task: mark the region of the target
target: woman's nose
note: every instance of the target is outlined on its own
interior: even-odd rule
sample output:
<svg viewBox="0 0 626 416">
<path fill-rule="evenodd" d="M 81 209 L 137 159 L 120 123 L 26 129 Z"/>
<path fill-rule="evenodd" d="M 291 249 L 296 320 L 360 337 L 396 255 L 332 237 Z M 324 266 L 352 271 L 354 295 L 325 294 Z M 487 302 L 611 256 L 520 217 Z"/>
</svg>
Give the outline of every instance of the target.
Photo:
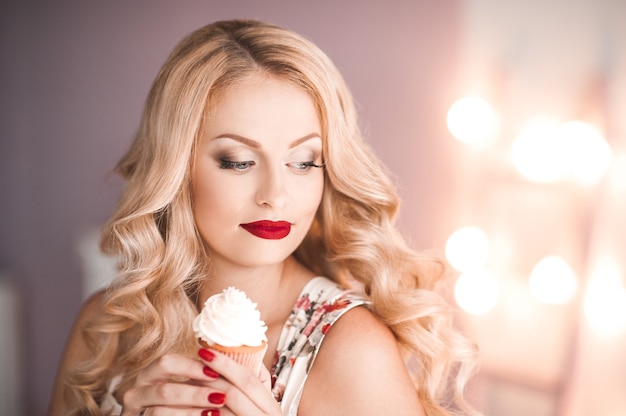
<svg viewBox="0 0 626 416">
<path fill-rule="evenodd" d="M 279 167 L 275 168 L 267 167 L 259 178 L 258 188 L 256 194 L 256 203 L 259 205 L 269 206 L 273 208 L 282 208 L 285 204 L 287 200 L 288 194 L 283 173 Z"/>
</svg>

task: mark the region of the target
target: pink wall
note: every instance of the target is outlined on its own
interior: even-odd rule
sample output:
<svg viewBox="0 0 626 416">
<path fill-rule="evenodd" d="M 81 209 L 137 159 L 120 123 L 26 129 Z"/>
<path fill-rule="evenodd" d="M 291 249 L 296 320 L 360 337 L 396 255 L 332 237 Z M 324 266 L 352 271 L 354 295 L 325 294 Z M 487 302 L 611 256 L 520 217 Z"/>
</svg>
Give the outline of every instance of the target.
<svg viewBox="0 0 626 416">
<path fill-rule="evenodd" d="M 0 7 L 0 48 L 2 63 L 0 75 L 0 231 L 0 268 L 12 274 L 25 294 L 24 327 L 25 401 L 28 415 L 44 415 L 58 360 L 81 296 L 81 271 L 76 252 L 76 241 L 91 227 L 100 225 L 109 214 L 119 190 L 120 181 L 106 175 L 131 140 L 150 81 L 172 47 L 184 34 L 204 24 L 221 18 L 250 17 L 271 21 L 299 31 L 318 43 L 341 68 L 361 107 L 365 125 L 373 145 L 397 177 L 405 202 L 400 220 L 404 231 L 417 248 L 441 248 L 447 235 L 454 195 L 450 145 L 445 127 L 445 113 L 452 98 L 451 80 L 456 74 L 459 1 L 330 1 L 302 2 L 206 1 L 64 2 L 34 4 L 31 0 Z"/>
</svg>

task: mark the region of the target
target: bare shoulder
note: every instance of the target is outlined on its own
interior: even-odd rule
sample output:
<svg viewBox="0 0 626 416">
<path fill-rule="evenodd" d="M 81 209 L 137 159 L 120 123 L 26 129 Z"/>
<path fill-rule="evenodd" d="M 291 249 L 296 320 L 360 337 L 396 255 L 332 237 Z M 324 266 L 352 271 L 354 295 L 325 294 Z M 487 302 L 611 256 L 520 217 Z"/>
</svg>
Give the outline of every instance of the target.
<svg viewBox="0 0 626 416">
<path fill-rule="evenodd" d="M 105 294 L 105 290 L 103 289 L 96 292 L 87 298 L 83 303 L 78 313 L 75 323 L 83 323 L 83 324 L 96 315 L 100 313 L 104 300 Z"/>
<path fill-rule="evenodd" d="M 61 365 L 61 367 L 68 362 L 76 362 L 85 358 L 89 358 L 89 353 L 88 346 L 84 343 L 83 330 L 86 324 L 101 313 L 105 294 L 105 291 L 99 291 L 88 298 L 83 304 L 77 315 L 66 344 Z"/>
<path fill-rule="evenodd" d="M 405 365 L 400 354 L 396 340 L 391 330 L 381 322 L 365 307 L 356 307 L 343 315 L 327 333 L 310 373 L 304 389 L 298 413 L 304 416 L 328 414 L 338 415 L 401 414 L 422 415 L 423 411 Z"/>
<path fill-rule="evenodd" d="M 83 304 L 77 315 L 64 349 L 63 355 L 58 368 L 52 396 L 48 413 L 50 415 L 58 415 L 65 414 L 64 410 L 66 406 L 64 399 L 64 389 L 65 385 L 64 380 L 68 370 L 74 367 L 78 363 L 86 360 L 91 356 L 91 352 L 85 342 L 82 333 L 83 329 L 87 322 L 101 313 L 101 307 L 104 297 L 104 291 L 100 291 L 88 298 Z"/>
</svg>

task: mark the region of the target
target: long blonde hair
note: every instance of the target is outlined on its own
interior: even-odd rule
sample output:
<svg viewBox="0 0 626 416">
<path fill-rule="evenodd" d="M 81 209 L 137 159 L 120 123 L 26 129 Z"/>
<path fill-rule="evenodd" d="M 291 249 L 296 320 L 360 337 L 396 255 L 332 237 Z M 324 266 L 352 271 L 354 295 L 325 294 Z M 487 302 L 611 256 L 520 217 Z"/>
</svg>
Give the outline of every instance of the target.
<svg viewBox="0 0 626 416">
<path fill-rule="evenodd" d="M 101 414 L 98 403 L 112 375 L 124 374 L 123 384 L 130 385 L 140 370 L 166 352 L 192 353 L 196 349 L 190 322 L 197 313 L 196 299 L 199 282 L 208 275 L 207 253 L 194 224 L 189 186 L 194 151 L 208 111 L 232 85 L 246 77 L 264 73 L 292 82 L 308 93 L 316 105 L 322 128 L 325 175 L 324 196 L 312 227 L 294 256 L 308 268 L 348 286 L 352 280 L 360 282 L 370 300 L 373 313 L 393 331 L 401 347 L 419 363 L 414 374 L 417 391 L 430 415 L 472 411 L 461 394 L 471 372 L 476 351 L 452 327 L 450 307 L 432 290 L 443 270 L 443 264 L 409 249 L 394 224 L 400 200 L 387 172 L 362 139 L 352 97 L 342 78 L 328 57 L 308 40 L 288 30 L 258 21 L 233 20 L 214 23 L 191 33 L 176 46 L 153 83 L 135 140 L 115 169 L 128 181 L 116 210 L 102 232 L 102 249 L 120 257 L 120 273 L 107 292 L 100 313 L 85 329 L 86 339 L 96 356 L 72 373 L 68 382 L 77 405 L 73 414 Z"/>
</svg>

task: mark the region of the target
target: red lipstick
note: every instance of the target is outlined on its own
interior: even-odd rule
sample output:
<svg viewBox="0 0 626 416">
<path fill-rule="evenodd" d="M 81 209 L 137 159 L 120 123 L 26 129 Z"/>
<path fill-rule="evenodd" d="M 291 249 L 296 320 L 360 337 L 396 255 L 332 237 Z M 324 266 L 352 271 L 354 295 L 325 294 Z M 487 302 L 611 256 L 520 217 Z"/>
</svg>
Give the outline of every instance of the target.
<svg viewBox="0 0 626 416">
<path fill-rule="evenodd" d="M 261 220 L 250 223 L 240 224 L 241 227 L 250 233 L 257 237 L 265 239 L 274 240 L 285 238 L 290 233 L 291 227 L 291 223 L 284 221 L 279 221 Z"/>
</svg>

